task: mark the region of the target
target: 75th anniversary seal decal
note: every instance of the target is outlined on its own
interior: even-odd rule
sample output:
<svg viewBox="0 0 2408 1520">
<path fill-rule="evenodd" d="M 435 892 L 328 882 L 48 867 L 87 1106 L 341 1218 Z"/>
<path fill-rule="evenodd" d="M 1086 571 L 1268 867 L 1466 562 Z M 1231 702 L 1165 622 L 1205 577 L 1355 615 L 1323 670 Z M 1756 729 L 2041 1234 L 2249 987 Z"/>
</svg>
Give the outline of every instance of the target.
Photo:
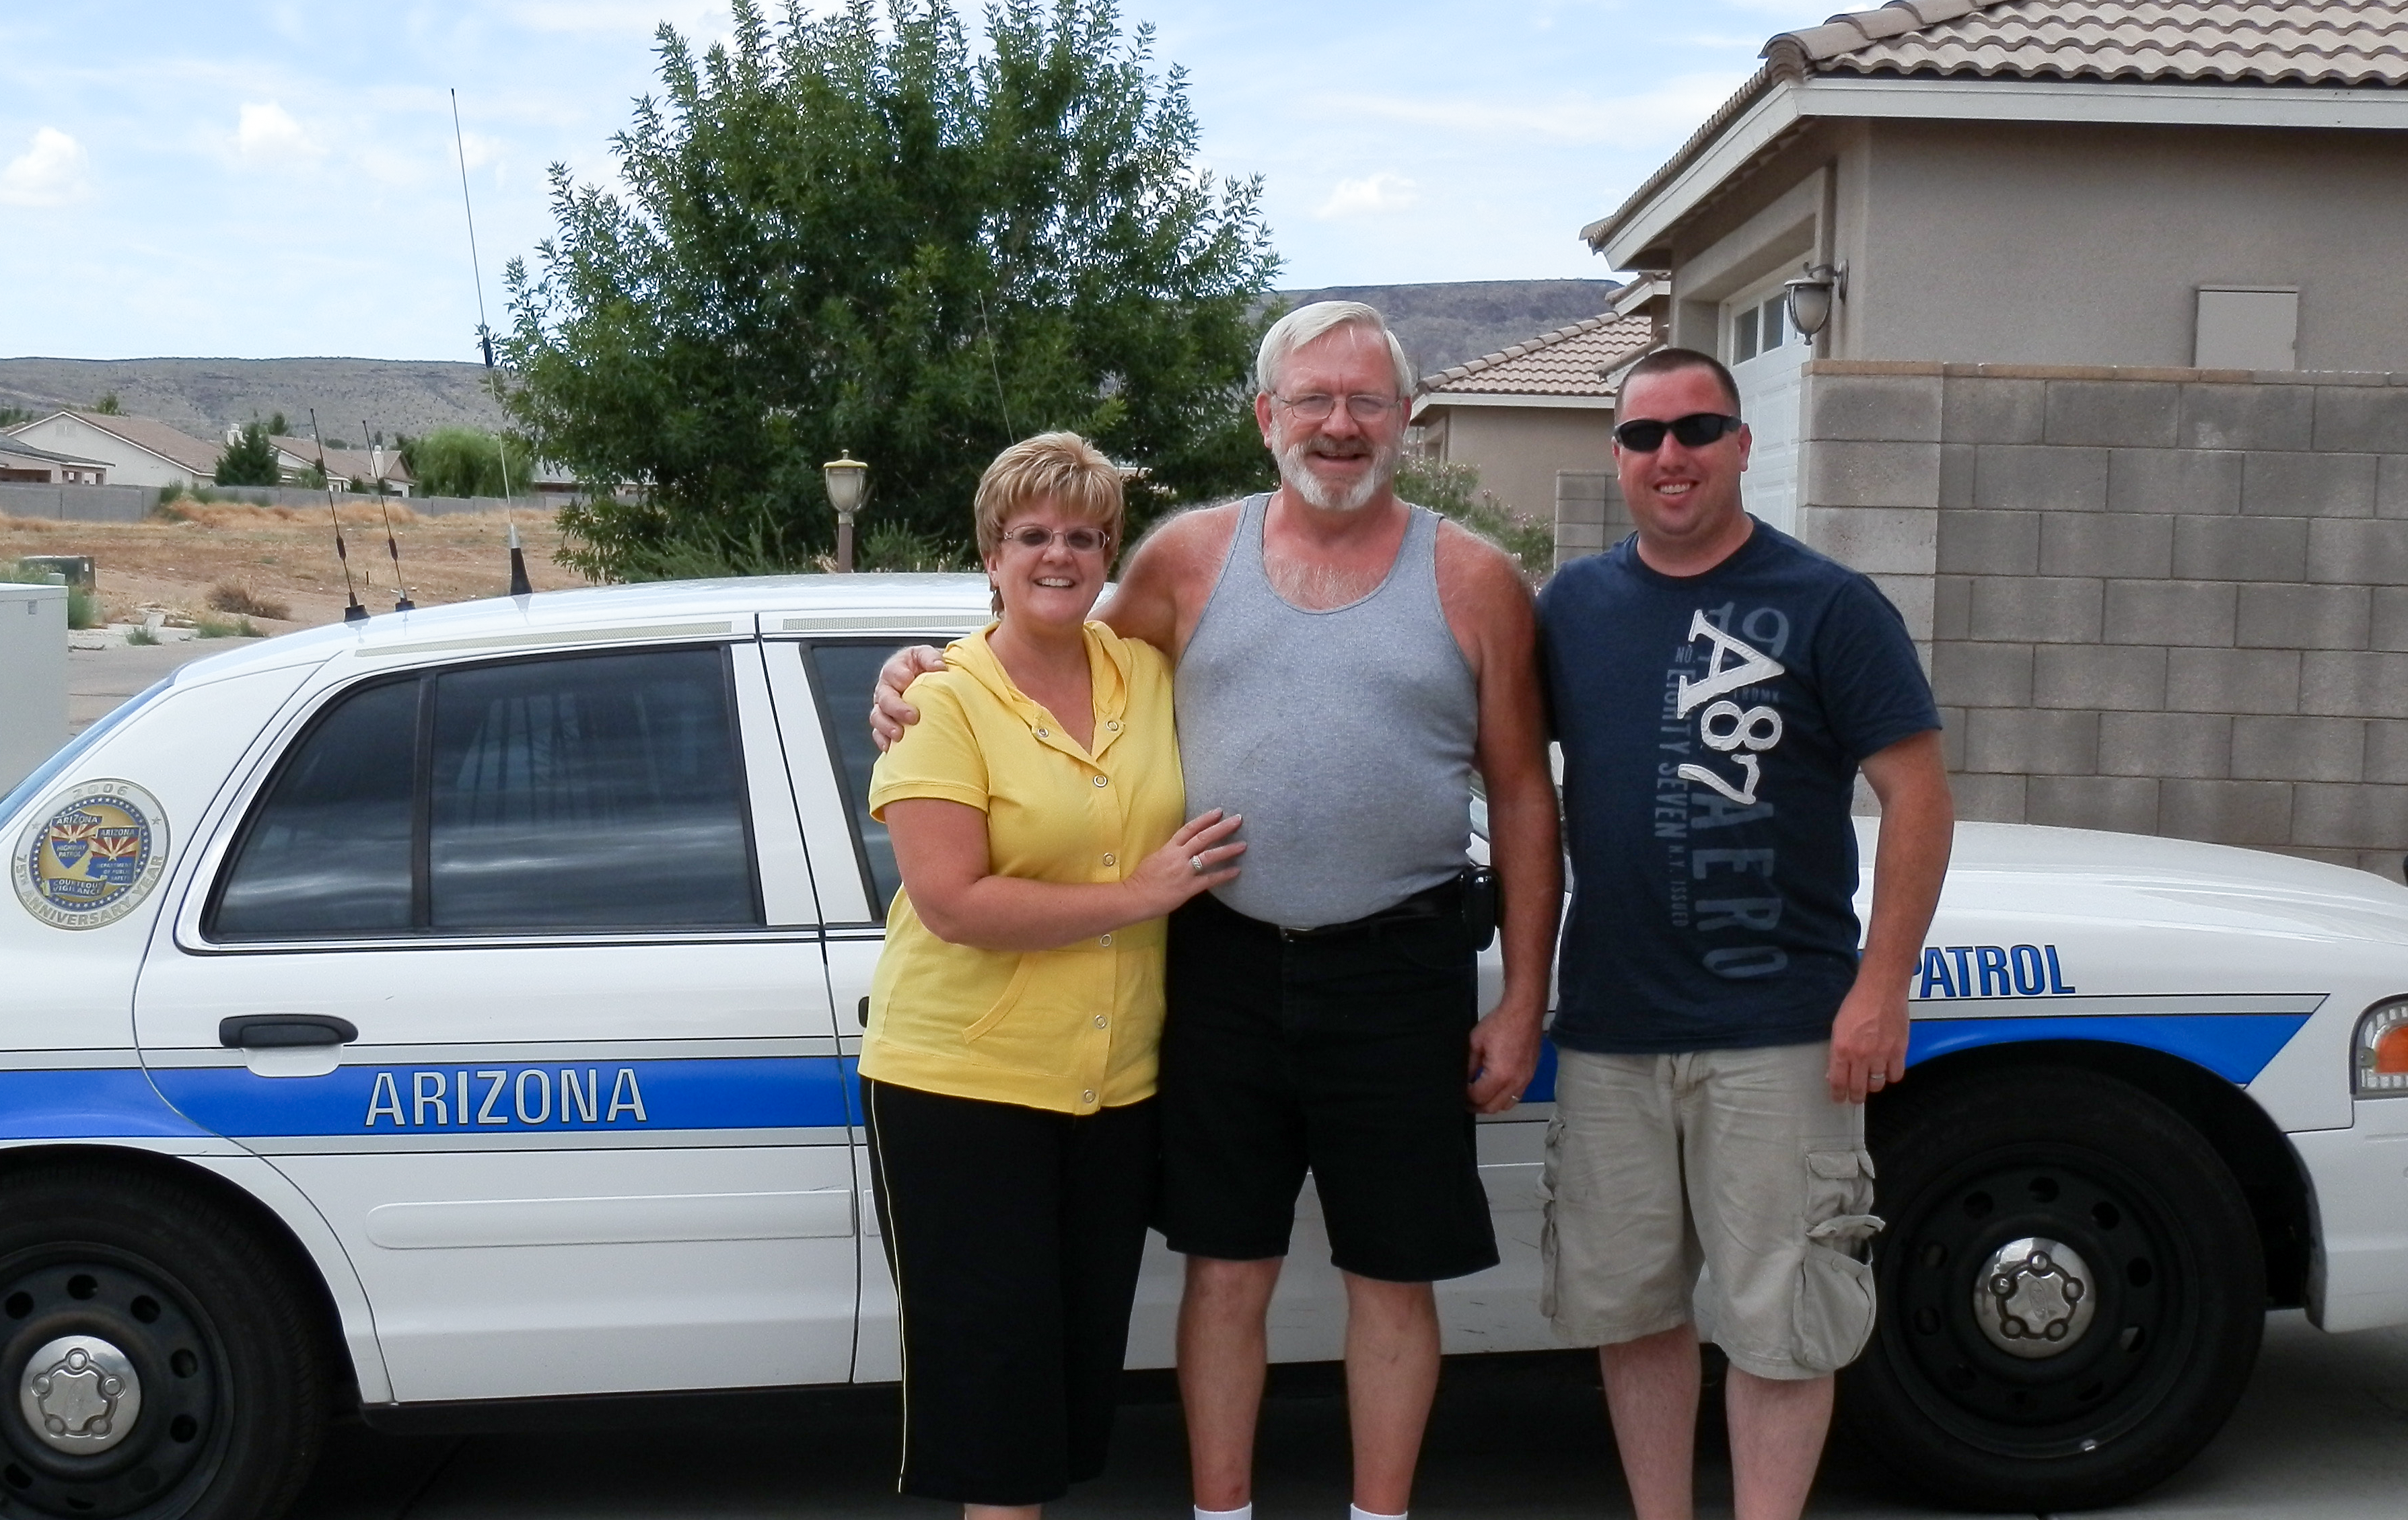
<svg viewBox="0 0 2408 1520">
<path fill-rule="evenodd" d="M 143 788 L 119 779 L 82 782 L 53 796 L 21 837 L 13 854 L 11 873 L 20 903 L 34 916 L 57 928 L 79 930 L 109 925 L 132 911 L 150 893 L 164 874 L 168 852 L 167 819 L 158 801 Z"/>
</svg>

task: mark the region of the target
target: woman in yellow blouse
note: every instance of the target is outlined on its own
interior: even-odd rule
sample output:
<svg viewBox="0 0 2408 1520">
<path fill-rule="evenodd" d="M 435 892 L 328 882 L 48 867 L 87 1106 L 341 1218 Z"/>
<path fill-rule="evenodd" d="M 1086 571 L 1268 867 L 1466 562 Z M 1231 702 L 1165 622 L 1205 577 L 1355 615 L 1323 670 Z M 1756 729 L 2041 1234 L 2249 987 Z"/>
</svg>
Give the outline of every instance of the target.
<svg viewBox="0 0 2408 1520">
<path fill-rule="evenodd" d="M 1236 876 L 1235 819 L 1210 812 L 1185 825 L 1168 659 L 1086 619 L 1104 587 L 1124 516 L 1119 471 L 1077 435 L 1052 432 L 1008 448 L 982 476 L 975 505 L 978 541 L 996 595 L 997 622 L 946 650 L 946 666 L 910 686 L 920 720 L 877 763 L 869 803 L 889 828 L 904 884 L 890 909 L 860 1068 L 882 1227 L 900 1301 L 905 1370 L 904 1493 L 963 1503 L 971 1516 L 1038 1507 L 1102 1470 L 1154 1178 L 1154 1074 L 1163 1011 L 1165 915 L 1198 892 Z"/>
</svg>

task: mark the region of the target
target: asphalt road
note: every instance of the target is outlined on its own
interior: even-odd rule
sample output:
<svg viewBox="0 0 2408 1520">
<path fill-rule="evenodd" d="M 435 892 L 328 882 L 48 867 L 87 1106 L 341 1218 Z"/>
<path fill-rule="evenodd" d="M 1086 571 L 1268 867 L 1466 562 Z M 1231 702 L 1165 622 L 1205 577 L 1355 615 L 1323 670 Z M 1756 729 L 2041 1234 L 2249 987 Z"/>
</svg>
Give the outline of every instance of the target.
<svg viewBox="0 0 2408 1520">
<path fill-rule="evenodd" d="M 943 1520 L 950 1508 L 893 1496 L 895 1404 L 890 1395 L 812 1399 L 608 1430 L 401 1438 L 340 1427 L 295 1520 L 652 1520 L 810 1516 L 832 1520 Z M 2247 1516 L 2311 1520 L 2393 1520 L 2408 1504 L 2408 1329 L 2328 1337 L 2290 1312 L 2272 1316 L 2259 1369 L 2234 1419 L 2189 1470 L 2118 1513 L 2186 1520 Z M 1598 1520 L 1629 1513 L 1587 1356 L 1464 1358 L 1449 1364 L 1413 1507 L 1420 1520 Z M 1327 1369 L 1287 1369 L 1268 1406 L 1260 1451 L 1257 1507 L 1266 1519 L 1343 1516 L 1346 1498 L 1343 1410 Z M 1187 1509 L 1178 1410 L 1162 1383 L 1146 1380 L 1124 1411 L 1111 1471 L 1052 1511 L 1065 1520 L 1130 1516 L 1182 1520 Z M 1840 1439 L 1827 1458 L 1811 1513 L 1832 1518 L 1939 1514 L 1899 1495 L 1866 1454 Z M 1709 1419 L 1701 1440 L 1700 1513 L 1729 1514 L 1728 1478 L 1718 1422 Z"/>
</svg>

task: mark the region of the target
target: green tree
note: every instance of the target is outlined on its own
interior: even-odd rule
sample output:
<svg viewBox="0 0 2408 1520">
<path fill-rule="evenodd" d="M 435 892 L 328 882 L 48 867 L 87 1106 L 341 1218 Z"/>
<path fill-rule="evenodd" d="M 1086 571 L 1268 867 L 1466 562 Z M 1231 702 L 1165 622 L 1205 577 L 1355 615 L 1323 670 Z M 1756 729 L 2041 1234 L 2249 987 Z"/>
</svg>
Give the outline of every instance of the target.
<svg viewBox="0 0 2408 1520">
<path fill-rule="evenodd" d="M 513 328 L 502 348 L 519 378 L 507 402 L 540 453 L 595 489 L 564 514 L 573 565 L 603 577 L 644 576 L 703 563 L 756 570 L 808 565 L 835 537 L 819 466 L 848 450 L 873 469 L 863 531 L 889 523 L 933 542 L 962 540 L 977 476 L 1003 444 L 1047 427 L 1075 428 L 1143 475 L 1130 503 L 1136 520 L 1268 477 L 1242 390 L 1276 262 L 1258 214 L 1260 180 L 1215 182 L 1197 160 L 1197 133 L 1182 70 L 1154 71 L 1150 27 L 1124 35 L 1116 0 L 1000 0 L 987 13 L 987 47 L 972 49 L 952 0 L 862 1 L 817 21 L 793 0 L 773 23 L 756 0 L 735 0 L 733 42 L 701 58 L 668 26 L 657 34 L 665 102 L 646 99 L 614 142 L 626 198 L 551 171 L 556 236 L 508 271 Z"/>
<path fill-rule="evenodd" d="M 281 483 L 277 453 L 265 425 L 255 416 L 222 452 L 213 471 L 215 484 L 222 486 L 274 486 Z"/>
<path fill-rule="evenodd" d="M 103 394 L 94 403 L 92 409 L 96 414 L 112 416 L 122 415 L 122 409 L 117 392 L 111 391 Z"/>
<path fill-rule="evenodd" d="M 1544 582 L 1554 569 L 1554 532 L 1552 521 L 1524 516 L 1492 492 L 1480 488 L 1478 468 L 1470 464 L 1409 458 L 1400 464 L 1395 483 L 1396 494 L 1407 500 L 1437 511 L 1495 543 L 1516 560 L 1526 580 L 1534 585 Z"/>
<path fill-rule="evenodd" d="M 447 426 L 402 442 L 401 454 L 422 495 L 440 496 L 498 496 L 504 495 L 505 452 L 507 449 L 508 481 L 513 493 L 523 495 L 530 489 L 530 458 L 523 441 L 466 426 Z"/>
</svg>

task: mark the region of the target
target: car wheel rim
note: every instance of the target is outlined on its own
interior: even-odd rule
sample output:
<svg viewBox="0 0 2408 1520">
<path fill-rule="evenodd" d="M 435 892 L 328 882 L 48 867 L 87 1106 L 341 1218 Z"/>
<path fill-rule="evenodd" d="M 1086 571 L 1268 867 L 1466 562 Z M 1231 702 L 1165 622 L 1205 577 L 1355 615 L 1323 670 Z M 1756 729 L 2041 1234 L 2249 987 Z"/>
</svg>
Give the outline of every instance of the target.
<svg viewBox="0 0 2408 1520">
<path fill-rule="evenodd" d="M 9 1512 L 105 1519 L 152 1508 L 208 1472 L 222 1449 L 223 1361 L 213 1334 L 165 1276 L 144 1264 L 93 1252 L 56 1252 L 0 1266 L 0 1372 L 17 1396 L 0 1414 L 0 1495 Z"/>
<path fill-rule="evenodd" d="M 1956 1439 L 1999 1455 L 2038 1458 L 2090 1452 L 2132 1427 L 2161 1403 L 2172 1384 L 2193 1306 L 2173 1212 L 2153 1189 L 2101 1156 L 2053 1148 L 1974 1159 L 1908 1202 L 1884 1256 L 1882 1290 L 1889 1304 L 1880 1352 L 1926 1413 Z"/>
</svg>

